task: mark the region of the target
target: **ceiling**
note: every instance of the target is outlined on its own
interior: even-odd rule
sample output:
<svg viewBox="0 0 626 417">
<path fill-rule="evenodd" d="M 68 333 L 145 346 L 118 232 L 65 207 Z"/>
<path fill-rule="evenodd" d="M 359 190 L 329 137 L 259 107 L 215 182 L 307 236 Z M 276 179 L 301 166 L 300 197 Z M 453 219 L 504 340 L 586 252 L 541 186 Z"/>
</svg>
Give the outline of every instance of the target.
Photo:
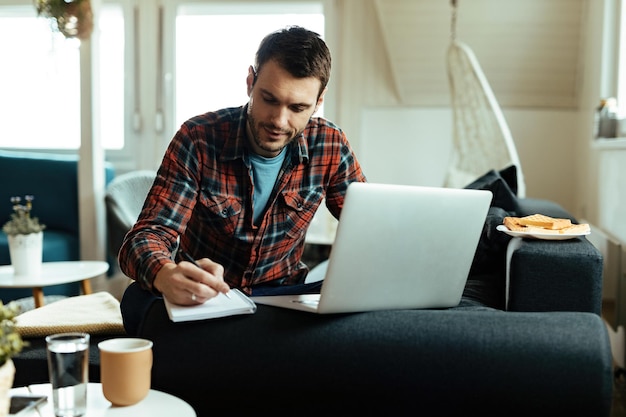
<svg viewBox="0 0 626 417">
<path fill-rule="evenodd" d="M 509 107 L 526 107 L 577 108 L 580 82 L 584 68 L 581 57 L 583 56 L 584 14 L 589 0 L 458 0 L 456 30 L 456 39 L 465 43 L 473 50 L 500 104 Z M 375 7 L 398 97 L 407 105 L 446 105 L 449 101 L 449 88 L 446 70 L 446 51 L 451 38 L 452 5 L 448 0 L 375 0 Z"/>
</svg>

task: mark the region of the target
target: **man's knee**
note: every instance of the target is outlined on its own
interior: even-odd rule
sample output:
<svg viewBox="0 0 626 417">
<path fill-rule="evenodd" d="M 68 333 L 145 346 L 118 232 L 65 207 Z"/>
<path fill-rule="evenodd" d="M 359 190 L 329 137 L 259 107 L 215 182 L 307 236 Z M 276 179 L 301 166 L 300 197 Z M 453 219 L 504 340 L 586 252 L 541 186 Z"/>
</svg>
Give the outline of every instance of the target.
<svg viewBox="0 0 626 417">
<path fill-rule="evenodd" d="M 135 282 L 133 282 L 128 286 L 123 295 L 120 306 L 124 327 L 128 335 L 136 336 L 139 335 L 140 330 L 147 312 L 153 302 L 160 298 L 149 292 L 143 289 Z"/>
</svg>

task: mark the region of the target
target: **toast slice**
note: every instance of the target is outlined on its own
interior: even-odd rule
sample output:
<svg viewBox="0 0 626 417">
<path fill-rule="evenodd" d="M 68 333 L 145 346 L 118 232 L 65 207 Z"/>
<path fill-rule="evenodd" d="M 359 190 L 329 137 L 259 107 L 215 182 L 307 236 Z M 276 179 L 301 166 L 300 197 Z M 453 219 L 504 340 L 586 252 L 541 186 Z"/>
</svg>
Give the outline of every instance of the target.
<svg viewBox="0 0 626 417">
<path fill-rule="evenodd" d="M 527 227 L 528 226 L 524 226 L 519 223 L 519 218 L 517 217 L 504 217 L 503 222 L 503 223 L 509 230 L 514 231 L 522 232 L 526 231 Z"/>
<path fill-rule="evenodd" d="M 544 234 L 548 233 L 553 234 L 585 234 L 590 232 L 590 226 L 587 224 L 572 224 L 569 219 L 555 218 L 540 214 L 534 214 L 523 217 L 514 217 L 510 216 L 503 219 L 503 224 L 511 231 L 531 233 L 535 232 Z"/>
<path fill-rule="evenodd" d="M 589 224 L 583 223 L 579 224 L 573 224 L 570 226 L 563 229 L 558 230 L 559 233 L 564 234 L 586 234 L 590 233 L 590 228 Z"/>
<path fill-rule="evenodd" d="M 518 223 L 523 226 L 533 226 L 540 227 L 544 229 L 557 230 L 563 229 L 572 225 L 571 221 L 569 219 L 555 218 L 540 214 L 534 214 L 528 216 L 522 217 L 518 219 Z"/>
</svg>

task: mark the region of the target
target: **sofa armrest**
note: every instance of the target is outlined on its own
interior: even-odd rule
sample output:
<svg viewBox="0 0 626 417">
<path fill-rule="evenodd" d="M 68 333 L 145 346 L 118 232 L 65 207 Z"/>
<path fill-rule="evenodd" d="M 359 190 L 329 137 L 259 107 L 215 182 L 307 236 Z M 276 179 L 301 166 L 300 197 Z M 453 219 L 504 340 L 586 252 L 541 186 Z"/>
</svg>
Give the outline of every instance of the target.
<svg viewBox="0 0 626 417">
<path fill-rule="evenodd" d="M 517 311 L 577 311 L 601 314 L 603 262 L 601 253 L 584 236 L 569 240 L 559 241 L 513 239 L 509 245 L 517 246 L 511 255 L 508 267 L 509 282 L 508 287 L 508 310 Z"/>
</svg>

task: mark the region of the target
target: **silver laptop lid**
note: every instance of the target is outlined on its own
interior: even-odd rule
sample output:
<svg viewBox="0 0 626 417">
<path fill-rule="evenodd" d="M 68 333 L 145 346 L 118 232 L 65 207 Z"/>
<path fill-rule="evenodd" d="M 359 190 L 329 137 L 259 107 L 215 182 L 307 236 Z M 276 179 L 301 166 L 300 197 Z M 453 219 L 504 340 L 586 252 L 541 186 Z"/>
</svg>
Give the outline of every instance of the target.
<svg viewBox="0 0 626 417">
<path fill-rule="evenodd" d="M 348 188 L 320 297 L 318 313 L 330 313 L 409 308 L 437 308 L 454 306 L 459 303 L 492 197 L 490 191 L 366 183 L 354 183 Z"/>
</svg>

